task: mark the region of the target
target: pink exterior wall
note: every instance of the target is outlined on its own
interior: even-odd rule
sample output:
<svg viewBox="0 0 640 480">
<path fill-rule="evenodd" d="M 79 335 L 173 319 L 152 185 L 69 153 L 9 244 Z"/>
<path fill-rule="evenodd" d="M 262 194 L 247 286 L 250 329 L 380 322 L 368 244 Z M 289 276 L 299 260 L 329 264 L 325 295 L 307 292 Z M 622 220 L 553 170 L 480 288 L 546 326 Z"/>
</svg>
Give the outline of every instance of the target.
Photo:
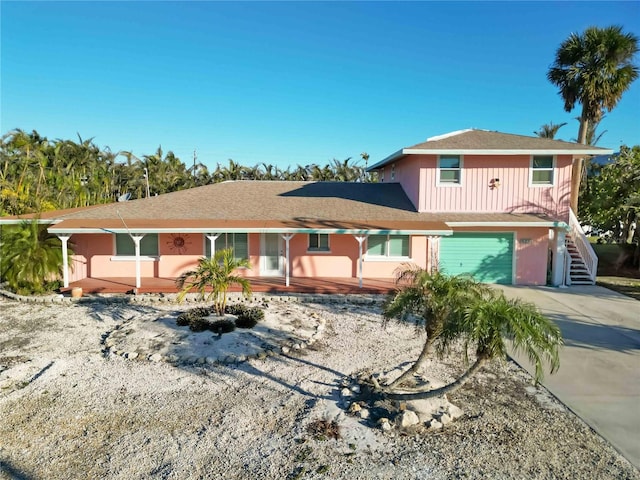
<svg viewBox="0 0 640 480">
<path fill-rule="evenodd" d="M 547 280 L 547 264 L 549 245 L 549 228 L 518 228 L 506 230 L 503 228 L 485 228 L 471 227 L 469 228 L 455 228 L 453 232 L 515 232 L 514 243 L 515 267 L 514 284 L 519 285 L 545 285 Z"/>
<path fill-rule="evenodd" d="M 463 155 L 462 186 L 437 186 L 437 155 L 417 155 L 404 158 L 396 164 L 396 177 L 412 200 L 418 197 L 415 190 L 419 191 L 418 210 L 422 212 L 463 212 L 486 213 L 497 212 L 520 213 L 544 213 L 559 220 L 568 221 L 570 184 L 572 157 L 568 155 L 555 156 L 554 186 L 529 186 L 530 166 L 530 155 L 495 156 Z M 490 181 L 495 178 L 500 179 L 500 187 L 493 189 L 489 188 Z M 386 176 L 389 176 L 390 166 L 386 167 Z"/>
<path fill-rule="evenodd" d="M 358 277 L 358 243 L 352 235 L 329 235 L 330 253 L 307 252 L 308 236 L 304 234 L 296 234 L 290 242 L 291 277 Z M 109 234 L 73 235 L 71 241 L 75 244 L 74 269 L 70 276 L 70 281 L 75 281 L 88 277 L 102 278 L 135 276 L 135 260 L 114 260 L 114 237 Z M 546 281 L 548 241 L 548 230 L 544 228 L 516 228 L 515 249 L 516 262 L 515 277 L 516 284 L 529 285 L 544 285 Z M 177 254 L 172 246 L 173 236 L 166 234 L 159 234 L 160 259 L 156 261 L 142 261 L 141 266 L 141 277 L 175 278 L 186 270 L 193 268 L 204 253 L 204 236 L 198 234 L 182 235 L 187 241 L 187 247 L 182 254 Z M 385 261 L 365 259 L 363 263 L 363 278 L 393 278 L 398 267 L 402 266 L 403 261 Z M 411 262 L 423 268 L 427 268 L 427 259 L 429 254 L 427 236 L 411 236 L 410 251 Z M 248 277 L 260 276 L 260 234 L 249 234 L 249 257 L 252 268 L 241 272 Z M 504 229 L 480 228 L 460 228 L 455 231 L 504 231 Z"/>
<path fill-rule="evenodd" d="M 386 167 L 385 183 L 397 182 L 401 184 L 406 194 L 417 210 L 421 202 L 420 191 L 421 186 L 419 181 L 421 169 L 423 162 L 421 158 L 414 156 L 409 156 L 394 164 L 394 179 L 391 179 L 391 165 Z"/>
</svg>

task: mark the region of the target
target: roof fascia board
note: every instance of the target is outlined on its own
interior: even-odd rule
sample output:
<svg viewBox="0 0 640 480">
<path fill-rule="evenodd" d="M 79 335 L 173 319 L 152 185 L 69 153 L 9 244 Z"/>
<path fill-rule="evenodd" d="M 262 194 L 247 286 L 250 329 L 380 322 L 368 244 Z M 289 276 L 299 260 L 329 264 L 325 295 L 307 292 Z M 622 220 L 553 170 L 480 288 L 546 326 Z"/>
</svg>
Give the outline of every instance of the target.
<svg viewBox="0 0 640 480">
<path fill-rule="evenodd" d="M 54 219 L 38 219 L 34 218 L 14 219 L 4 219 L 0 218 L 0 225 L 17 225 L 25 223 L 30 223 L 34 221 L 39 224 L 53 224 L 58 221 Z"/>
<path fill-rule="evenodd" d="M 368 172 L 370 172 L 379 168 L 385 165 L 390 162 L 396 160 L 401 157 L 405 154 L 406 149 L 402 149 L 395 152 L 384 159 L 378 162 L 365 170 Z"/>
<path fill-rule="evenodd" d="M 540 227 L 567 228 L 568 226 L 566 222 L 558 221 L 542 221 L 512 222 L 498 222 L 494 221 L 480 222 L 446 222 L 447 225 L 453 228 L 458 227 L 512 227 Z"/>
<path fill-rule="evenodd" d="M 598 155 L 613 154 L 613 150 L 609 149 L 601 149 L 595 150 L 591 149 L 577 150 L 553 149 L 403 149 L 402 152 L 406 155 L 450 154 L 481 155 L 530 155 L 534 154 L 547 155 Z"/>
<path fill-rule="evenodd" d="M 58 228 L 54 227 L 48 229 L 50 233 L 59 234 L 96 234 L 133 233 L 137 234 L 156 233 L 222 233 L 311 233 L 338 234 L 379 234 L 402 235 L 425 235 L 448 236 L 452 235 L 452 230 L 429 230 L 413 229 L 409 230 L 387 229 L 351 229 L 347 228 L 343 229 L 329 228 L 324 229 L 314 228 L 183 228 L 158 228 L 154 229 L 148 228 L 115 228 L 111 229 L 101 228 Z"/>
</svg>

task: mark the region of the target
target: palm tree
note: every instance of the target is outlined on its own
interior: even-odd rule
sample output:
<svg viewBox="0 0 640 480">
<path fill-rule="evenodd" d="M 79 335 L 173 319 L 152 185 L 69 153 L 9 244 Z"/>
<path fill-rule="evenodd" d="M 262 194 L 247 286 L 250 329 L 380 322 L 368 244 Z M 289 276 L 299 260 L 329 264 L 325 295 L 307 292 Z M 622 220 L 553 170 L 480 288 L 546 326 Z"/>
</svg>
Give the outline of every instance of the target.
<svg viewBox="0 0 640 480">
<path fill-rule="evenodd" d="M 405 265 L 397 272 L 397 283 L 404 286 L 388 297 L 383 307 L 383 315 L 386 321 L 393 319 L 405 320 L 411 317 L 416 321 L 423 322 L 426 335 L 424 346 L 418 358 L 410 368 L 387 387 L 391 389 L 400 385 L 408 380 L 422 369 L 431 352 L 432 346 L 439 338 L 445 329 L 446 324 L 458 325 L 466 307 L 488 293 L 488 288 L 469 277 L 463 276 L 449 276 L 437 271 L 433 273 L 411 265 Z"/>
<path fill-rule="evenodd" d="M 62 243 L 58 237 L 48 232 L 46 224 L 40 224 L 38 218 L 23 222 L 16 226 L 4 229 L 0 245 L 1 264 L 0 277 L 6 281 L 10 287 L 17 292 L 32 293 L 41 293 L 45 291 L 47 283 L 60 279 L 62 272 L 63 260 Z M 71 264 L 72 251 L 69 247 L 68 252 L 69 264 Z"/>
<path fill-rule="evenodd" d="M 455 392 L 488 362 L 493 359 L 506 359 L 508 347 L 506 340 L 510 341 L 512 349 L 516 352 L 525 354 L 535 367 L 535 379 L 536 383 L 543 379 L 543 364 L 548 363 L 552 374 L 559 369 L 559 358 L 558 349 L 563 343 L 559 328 L 550 320 L 542 315 L 534 305 L 517 299 L 509 300 L 502 294 L 493 293 L 471 304 L 464 309 L 464 314 L 459 317 L 460 324 L 446 326 L 441 337 L 440 350 L 445 351 L 451 342 L 462 336 L 465 341 L 464 347 L 465 357 L 469 347 L 474 344 L 476 360 L 465 373 L 453 382 L 435 390 L 406 393 L 386 393 L 385 397 L 394 400 L 408 400 L 429 398 Z"/>
<path fill-rule="evenodd" d="M 566 122 L 559 124 L 554 124 L 552 121 L 547 124 L 543 124 L 538 131 L 533 131 L 538 137 L 543 138 L 554 139 L 559 129 L 568 124 Z"/>
<path fill-rule="evenodd" d="M 638 39 L 635 35 L 622 32 L 622 28 L 617 25 L 604 28 L 588 27 L 583 34 L 572 33 L 558 48 L 555 59 L 547 74 L 548 81 L 559 87 L 559 92 L 564 101 L 565 110 L 570 113 L 578 102 L 582 107 L 578 139 L 579 143 L 586 144 L 589 124 L 600 120 L 605 110 L 610 111 L 616 106 L 622 96 L 639 74 L 638 66 L 633 63 L 634 56 L 638 51 Z M 578 199 L 583 161 L 579 158 L 573 165 L 571 200 L 571 209 L 578 212 Z"/>
<path fill-rule="evenodd" d="M 251 268 L 248 259 L 235 259 L 232 248 L 215 251 L 213 258 L 200 258 L 197 269 L 185 272 L 176 280 L 176 284 L 179 289 L 178 300 L 182 301 L 189 292 L 193 289 L 197 290 L 202 298 L 209 302 L 213 297 L 214 309 L 217 315 L 223 315 L 225 311 L 228 290 L 231 286 L 236 284 L 241 286 L 243 295 L 247 297 L 251 295 L 251 286 L 247 279 L 233 273 L 239 268 Z M 204 293 L 209 290 L 208 294 Z"/>
</svg>

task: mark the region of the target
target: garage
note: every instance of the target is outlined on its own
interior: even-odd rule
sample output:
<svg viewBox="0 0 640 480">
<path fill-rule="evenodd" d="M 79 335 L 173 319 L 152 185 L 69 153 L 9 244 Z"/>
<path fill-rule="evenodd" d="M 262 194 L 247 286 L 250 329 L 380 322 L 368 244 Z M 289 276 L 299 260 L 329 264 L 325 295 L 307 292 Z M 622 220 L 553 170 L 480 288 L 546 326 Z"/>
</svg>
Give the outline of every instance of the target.
<svg viewBox="0 0 640 480">
<path fill-rule="evenodd" d="M 478 232 L 458 232 L 450 236 L 441 238 L 439 263 L 441 271 L 449 275 L 472 274 L 476 280 L 486 283 L 513 284 L 513 261 L 514 233 Z"/>
</svg>

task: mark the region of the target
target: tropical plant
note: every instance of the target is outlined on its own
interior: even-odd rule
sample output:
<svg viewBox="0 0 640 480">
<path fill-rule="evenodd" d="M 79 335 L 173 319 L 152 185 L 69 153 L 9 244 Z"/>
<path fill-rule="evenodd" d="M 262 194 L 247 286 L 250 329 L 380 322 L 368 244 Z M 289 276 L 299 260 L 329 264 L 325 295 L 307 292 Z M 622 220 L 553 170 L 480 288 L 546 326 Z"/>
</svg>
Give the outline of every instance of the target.
<svg viewBox="0 0 640 480">
<path fill-rule="evenodd" d="M 178 300 L 182 301 L 189 292 L 194 289 L 198 292 L 200 297 L 209 301 L 213 300 L 213 307 L 216 314 L 220 316 L 224 315 L 227 301 L 227 295 L 229 288 L 233 285 L 239 285 L 245 298 L 251 296 L 251 287 L 249 281 L 245 278 L 236 274 L 237 268 L 251 268 L 248 259 L 235 259 L 232 248 L 216 251 L 212 258 L 200 257 L 196 269 L 185 272 L 176 279 L 176 284 L 179 289 Z"/>
<path fill-rule="evenodd" d="M 465 361 L 470 347 L 475 347 L 475 361 L 463 374 L 450 384 L 433 390 L 404 393 L 387 392 L 386 397 L 393 400 L 408 400 L 429 398 L 455 392 L 467 382 L 488 362 L 493 359 L 506 359 L 509 345 L 514 352 L 524 354 L 535 367 L 534 378 L 537 384 L 544 378 L 544 363 L 549 365 L 551 374 L 555 373 L 560 366 L 559 349 L 563 342 L 560 330 L 552 321 L 541 314 L 534 305 L 517 299 L 508 299 L 501 293 L 493 293 L 477 300 L 466 307 L 463 314 L 455 319 L 453 324 L 446 325 L 443 333 L 440 337 L 439 352 L 446 352 L 450 344 L 460 338 L 464 339 L 464 349 Z"/>
<path fill-rule="evenodd" d="M 605 231 L 610 230 L 614 232 L 614 238 L 623 243 L 636 243 L 636 261 L 640 253 L 640 228 L 633 229 L 633 225 L 637 225 L 640 220 L 640 144 L 632 148 L 622 145 L 619 153 L 612 157 L 612 162 L 603 166 L 595 166 L 587 179 L 587 187 L 583 193 L 583 201 L 581 205 L 581 216 L 591 225 Z"/>
<path fill-rule="evenodd" d="M 566 122 L 559 124 L 554 124 L 552 121 L 547 124 L 543 124 L 538 131 L 533 131 L 538 137 L 543 138 L 554 139 L 559 129 L 567 124 Z"/>
<path fill-rule="evenodd" d="M 42 293 L 47 290 L 47 285 L 61 278 L 63 261 L 62 243 L 60 239 L 47 231 L 48 225 L 40 223 L 38 219 L 28 220 L 17 225 L 3 228 L 0 246 L 0 277 L 7 282 L 10 288 L 19 293 Z M 69 266 L 71 264 L 72 248 L 69 244 L 68 249 Z"/>
<path fill-rule="evenodd" d="M 605 111 L 611 111 L 617 104 L 622 96 L 639 74 L 638 66 L 633 63 L 634 56 L 638 51 L 638 39 L 635 35 L 623 32 L 620 26 L 613 26 L 605 28 L 589 27 L 581 34 L 573 33 L 561 44 L 556 53 L 555 59 L 547 74 L 548 80 L 559 88 L 560 95 L 564 101 L 564 109 L 570 113 L 578 102 L 582 107 L 578 137 L 578 143 L 586 144 L 589 124 L 600 121 Z M 577 213 L 583 159 L 578 159 L 573 165 L 571 204 L 572 209 Z"/>
<path fill-rule="evenodd" d="M 400 273 L 410 281 L 389 299 L 382 308 L 385 319 L 393 318 L 402 319 L 412 314 L 423 320 L 427 336 L 423 348 L 417 361 L 399 378 L 381 388 L 385 397 L 396 400 L 404 400 L 434 397 L 457 390 L 491 359 L 507 357 L 507 339 L 516 352 L 524 352 L 534 365 L 536 382 L 543 378 L 543 362 L 548 362 L 553 374 L 559 366 L 558 348 L 562 343 L 560 331 L 554 323 L 542 315 L 533 305 L 517 300 L 507 300 L 502 293 L 498 293 L 468 277 L 446 275 L 439 272 L 430 273 L 418 268 L 406 268 Z M 397 392 L 397 388 L 418 371 L 434 346 L 439 356 L 449 351 L 452 344 L 461 339 L 465 342 L 463 350 L 466 361 L 470 346 L 475 348 L 475 362 L 466 372 L 449 385 L 433 390 L 421 390 Z"/>
<path fill-rule="evenodd" d="M 410 319 L 422 323 L 426 334 L 425 342 L 418 358 L 410 368 L 387 387 L 394 388 L 404 383 L 421 370 L 429 357 L 433 346 L 445 329 L 446 324 L 460 324 L 460 319 L 465 307 L 487 294 L 489 288 L 466 276 L 449 276 L 438 271 L 432 273 L 412 265 L 405 265 L 397 271 L 397 283 L 402 286 L 387 298 L 383 306 L 383 316 L 385 320 L 396 319 L 403 321 Z"/>
</svg>

